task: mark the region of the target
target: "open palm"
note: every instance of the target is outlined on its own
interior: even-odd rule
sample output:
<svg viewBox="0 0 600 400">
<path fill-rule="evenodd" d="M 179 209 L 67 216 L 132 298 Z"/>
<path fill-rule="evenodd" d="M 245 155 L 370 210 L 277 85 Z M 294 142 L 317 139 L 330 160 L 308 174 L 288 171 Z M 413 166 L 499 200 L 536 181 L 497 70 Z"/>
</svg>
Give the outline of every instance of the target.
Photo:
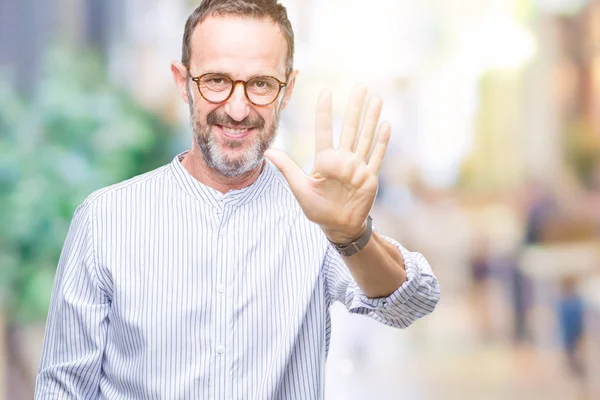
<svg viewBox="0 0 600 400">
<path fill-rule="evenodd" d="M 379 168 L 386 152 L 389 141 L 391 129 L 389 123 L 383 123 L 375 136 L 383 102 L 378 98 L 371 99 L 368 104 L 362 126 L 360 125 L 366 92 L 366 88 L 358 88 L 351 96 L 344 120 L 338 149 L 333 148 L 332 121 L 332 100 L 330 91 L 323 91 L 319 97 L 316 118 L 316 149 L 315 160 L 312 172 L 308 176 L 283 152 L 270 148 L 265 154 L 282 172 L 289 184 L 292 191 L 308 219 L 319 225 L 331 241 L 338 243 L 349 242 L 361 234 L 377 193 Z"/>
</svg>

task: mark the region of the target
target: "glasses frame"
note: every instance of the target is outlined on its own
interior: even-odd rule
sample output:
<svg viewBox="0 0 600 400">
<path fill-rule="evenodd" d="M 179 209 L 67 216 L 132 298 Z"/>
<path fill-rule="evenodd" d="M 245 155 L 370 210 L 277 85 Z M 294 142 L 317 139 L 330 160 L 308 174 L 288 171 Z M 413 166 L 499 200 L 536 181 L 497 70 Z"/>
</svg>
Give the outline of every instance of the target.
<svg viewBox="0 0 600 400">
<path fill-rule="evenodd" d="M 199 92 L 203 99 L 212 104 L 220 104 L 224 103 L 228 101 L 232 95 L 237 85 L 240 83 L 243 85 L 245 97 L 252 104 L 256 106 L 262 107 L 270 105 L 278 99 L 282 89 L 287 86 L 287 82 L 283 82 L 276 78 L 272 76 L 257 76 L 250 79 L 246 81 L 242 80 L 236 80 L 232 79 L 229 75 L 222 73 L 216 73 L 212 72 L 193 77 L 190 72 L 189 67 L 186 66 L 186 69 L 191 80 L 195 82 L 197 86 Z M 200 80 L 207 75 L 221 75 L 226 77 L 232 81 L 232 86 L 229 94 L 224 100 L 220 101 L 212 101 L 206 98 L 200 89 Z M 258 104 L 252 101 L 248 95 L 247 90 L 247 83 L 252 80 L 262 78 L 267 78 L 274 79 L 279 85 L 277 94 L 271 102 L 264 104 Z"/>
</svg>

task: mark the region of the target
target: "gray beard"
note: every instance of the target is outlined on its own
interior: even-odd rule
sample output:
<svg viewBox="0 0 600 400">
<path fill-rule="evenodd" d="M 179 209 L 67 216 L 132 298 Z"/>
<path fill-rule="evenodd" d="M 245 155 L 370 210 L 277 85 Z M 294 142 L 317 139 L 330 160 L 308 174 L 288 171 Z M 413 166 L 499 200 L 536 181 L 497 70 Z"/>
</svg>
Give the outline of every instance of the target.
<svg viewBox="0 0 600 400">
<path fill-rule="evenodd" d="M 235 149 L 245 144 L 238 141 L 230 140 L 224 140 L 220 145 L 218 140 L 211 133 L 211 125 L 203 123 L 196 118 L 195 110 L 192 97 L 188 86 L 188 92 L 190 112 L 190 119 L 191 127 L 194 133 L 194 139 L 208 167 L 225 177 L 239 177 L 259 167 L 264 159 L 264 153 L 272 144 L 276 136 L 279 122 L 279 109 L 274 112 L 272 125 L 270 127 L 266 126 L 259 130 L 258 134 L 249 148 L 240 156 L 234 159 L 228 158 L 221 149 L 226 148 Z"/>
</svg>

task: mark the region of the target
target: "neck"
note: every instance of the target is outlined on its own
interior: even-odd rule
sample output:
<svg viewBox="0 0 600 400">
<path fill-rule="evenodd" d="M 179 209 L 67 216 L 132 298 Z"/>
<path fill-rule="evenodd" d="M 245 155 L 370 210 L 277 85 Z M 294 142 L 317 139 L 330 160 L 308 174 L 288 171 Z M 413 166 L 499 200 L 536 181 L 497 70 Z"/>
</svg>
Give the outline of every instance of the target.
<svg viewBox="0 0 600 400">
<path fill-rule="evenodd" d="M 264 165 L 264 162 L 256 168 L 242 175 L 235 177 L 227 177 L 220 174 L 209 167 L 200 153 L 194 145 L 191 150 L 187 153 L 181 162 L 183 167 L 196 179 L 200 182 L 224 194 L 232 190 L 238 190 L 249 186 L 256 181 L 260 174 Z"/>
</svg>

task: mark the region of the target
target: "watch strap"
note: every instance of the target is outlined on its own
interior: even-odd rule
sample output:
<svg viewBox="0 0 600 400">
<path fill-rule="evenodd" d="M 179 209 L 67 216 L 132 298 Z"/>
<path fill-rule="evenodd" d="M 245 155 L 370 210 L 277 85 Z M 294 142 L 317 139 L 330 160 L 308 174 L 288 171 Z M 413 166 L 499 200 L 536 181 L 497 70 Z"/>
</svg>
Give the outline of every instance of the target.
<svg viewBox="0 0 600 400">
<path fill-rule="evenodd" d="M 349 257 L 359 252 L 366 246 L 370 239 L 372 234 L 372 219 L 370 215 L 367 218 L 367 226 L 365 232 L 359 237 L 352 242 L 348 244 L 339 244 L 329 241 L 335 247 L 339 254 L 345 257 Z"/>
</svg>

